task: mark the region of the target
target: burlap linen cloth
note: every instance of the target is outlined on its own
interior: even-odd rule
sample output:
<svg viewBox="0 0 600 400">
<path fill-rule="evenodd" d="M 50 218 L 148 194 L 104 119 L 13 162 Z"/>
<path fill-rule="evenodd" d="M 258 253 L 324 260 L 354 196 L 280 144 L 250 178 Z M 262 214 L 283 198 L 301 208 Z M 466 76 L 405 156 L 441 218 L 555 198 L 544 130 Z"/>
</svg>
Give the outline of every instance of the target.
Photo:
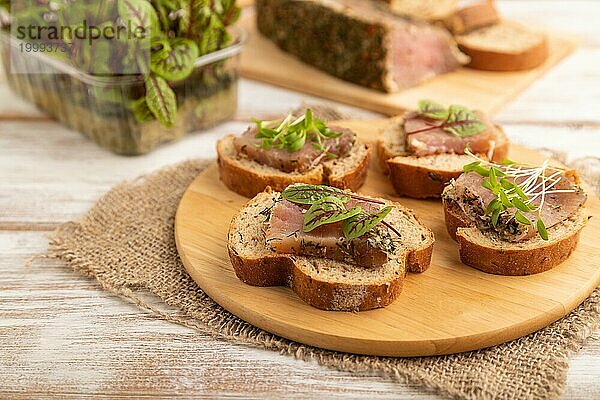
<svg viewBox="0 0 600 400">
<path fill-rule="evenodd" d="M 591 296 L 566 317 L 541 330 L 508 343 L 481 350 L 445 356 L 405 358 L 365 356 L 330 351 L 308 346 L 279 337 L 246 323 L 219 306 L 198 287 L 186 272 L 178 256 L 173 231 L 175 215 L 180 199 L 190 183 L 209 163 L 205 160 L 192 160 L 162 169 L 155 173 L 118 185 L 101 198 L 91 211 L 80 220 L 62 225 L 52 235 L 48 257 L 59 257 L 75 270 L 96 279 L 104 288 L 172 321 L 236 342 L 265 348 L 308 361 L 315 360 L 322 365 L 364 375 L 380 374 L 396 381 L 420 384 L 426 389 L 457 398 L 472 399 L 543 399 L 559 397 L 565 385 L 569 354 L 579 349 L 600 321 L 600 289 L 596 289 Z M 587 173 L 588 181 L 600 188 L 598 159 L 583 160 L 578 166 Z"/>
</svg>

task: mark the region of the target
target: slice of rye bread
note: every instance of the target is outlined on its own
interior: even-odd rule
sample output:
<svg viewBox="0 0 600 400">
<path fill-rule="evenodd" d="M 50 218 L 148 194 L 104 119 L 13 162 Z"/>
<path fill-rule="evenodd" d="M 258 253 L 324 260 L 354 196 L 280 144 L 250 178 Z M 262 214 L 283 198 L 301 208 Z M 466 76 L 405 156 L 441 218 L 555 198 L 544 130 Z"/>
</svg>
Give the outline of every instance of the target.
<svg viewBox="0 0 600 400">
<path fill-rule="evenodd" d="M 398 15 L 410 18 L 432 22 L 441 21 L 451 16 L 457 10 L 457 0 L 382 0 L 388 3 L 391 11 Z"/>
<path fill-rule="evenodd" d="M 407 271 L 416 272 L 423 272 L 430 264 L 434 240 L 433 232 L 421 223 L 411 210 L 407 209 L 396 203 L 385 202 L 395 207 L 385 219 L 403 235 L 397 250 L 386 264 L 378 268 L 365 268 L 333 260 L 276 253 L 267 247 L 265 237 L 270 215 L 269 211 L 280 197 L 280 193 L 267 190 L 249 201 L 234 217 L 230 225 L 228 236 L 228 249 L 231 262 L 238 278 L 249 285 L 258 286 L 288 286 L 303 300 L 313 306 L 323 310 L 356 311 L 368 310 L 388 305 L 399 295 Z"/>
<path fill-rule="evenodd" d="M 413 156 L 406 152 L 406 135 L 403 128 L 404 122 L 403 117 L 395 117 L 384 129 L 378 139 L 376 147 L 380 167 L 384 173 L 388 174 L 396 192 L 401 195 L 416 198 L 439 197 L 449 181 L 458 177 L 463 171 L 463 166 L 473 161 L 469 155 L 444 154 L 424 156 Z M 500 135 L 494 149 L 492 161 L 501 161 L 506 158 L 509 147 L 509 141 L 501 127 L 496 125 Z M 487 158 L 487 155 L 482 154 L 478 156 Z"/>
<path fill-rule="evenodd" d="M 461 51 L 470 56 L 471 60 L 468 66 L 477 69 L 493 71 L 514 71 L 532 69 L 542 64 L 548 58 L 548 47 L 546 35 L 514 22 L 504 21 L 497 24 L 475 30 L 455 37 Z"/>
<path fill-rule="evenodd" d="M 518 276 L 535 274 L 549 270 L 566 260 L 575 249 L 577 245 L 580 232 L 587 222 L 589 217 L 583 208 L 570 218 L 559 224 L 548 229 L 549 241 L 544 240 L 538 235 L 523 242 L 510 242 L 502 239 L 496 234 L 491 232 L 485 233 L 476 228 L 455 201 L 451 201 L 451 194 L 444 195 L 443 204 L 446 227 L 451 237 L 458 242 L 461 261 L 465 264 L 487 273 L 502 275 Z M 448 192 L 453 189 L 448 187 Z"/>
<path fill-rule="evenodd" d="M 236 150 L 234 144 L 235 135 L 228 135 L 217 142 L 218 166 L 221 181 L 231 190 L 246 197 L 252 197 L 269 187 L 279 191 L 294 183 L 319 184 L 325 184 L 343 189 L 357 190 L 365 183 L 371 154 L 370 145 L 356 143 L 349 154 L 343 157 L 328 160 L 303 173 L 296 172 L 288 173 L 269 166 L 263 165 L 240 154 Z"/>
<path fill-rule="evenodd" d="M 467 33 L 476 29 L 485 27 L 496 24 L 500 21 L 498 14 L 493 1 L 486 1 L 484 2 L 472 4 L 457 10 L 451 15 L 444 19 L 445 26 L 455 35 Z"/>
</svg>

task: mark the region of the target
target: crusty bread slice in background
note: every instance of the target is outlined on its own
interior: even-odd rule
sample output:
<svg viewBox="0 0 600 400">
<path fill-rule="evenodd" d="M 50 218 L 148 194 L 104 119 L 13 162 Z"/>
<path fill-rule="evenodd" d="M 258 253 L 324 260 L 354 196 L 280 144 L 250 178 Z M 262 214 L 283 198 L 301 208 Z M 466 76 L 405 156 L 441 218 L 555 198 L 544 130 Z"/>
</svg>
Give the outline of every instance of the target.
<svg viewBox="0 0 600 400">
<path fill-rule="evenodd" d="M 545 241 L 538 235 L 523 242 L 509 242 L 501 239 L 496 233 L 484 233 L 474 226 L 457 204 L 444 196 L 443 203 L 446 227 L 451 237 L 458 241 L 460 258 L 463 263 L 488 273 L 500 275 L 530 275 L 546 271 L 556 266 L 565 260 L 575 249 L 578 242 L 580 232 L 587 222 L 589 218 L 584 209 L 580 209 L 575 215 L 563 222 L 548 229 L 549 240 Z M 449 186 L 448 191 L 453 190 Z"/>
<path fill-rule="evenodd" d="M 401 117 L 395 117 L 382 132 L 377 142 L 377 153 L 380 167 L 384 173 L 388 174 L 396 192 L 401 195 L 416 198 L 439 197 L 447 184 L 451 179 L 456 178 L 463 172 L 463 166 L 473 161 L 469 155 L 443 154 L 417 157 L 406 153 L 406 136 L 403 126 L 405 120 Z M 492 158 L 495 161 L 501 161 L 506 158 L 509 147 L 509 142 L 501 127 L 496 125 L 500 135 L 495 146 Z"/>
<path fill-rule="evenodd" d="M 289 286 L 302 300 L 315 307 L 326 310 L 357 311 L 383 307 L 391 303 L 399 294 L 407 271 L 422 272 L 429 266 L 434 242 L 433 233 L 416 218 L 413 212 L 395 203 L 385 201 L 395 207 L 385 219 L 402 234 L 397 251 L 391 256 L 389 261 L 380 268 L 365 268 L 327 259 L 281 254 L 276 253 L 267 247 L 265 233 L 270 216 L 270 210 L 279 198 L 281 193 L 268 190 L 259 194 L 245 205 L 234 217 L 231 223 L 228 236 L 228 248 L 230 259 L 236 274 L 243 282 L 255 286 Z"/>
<path fill-rule="evenodd" d="M 456 10 L 457 4 L 457 0 L 383 0 L 388 3 L 391 11 L 398 15 L 415 19 L 433 22 L 443 20 L 453 14 Z"/>
<path fill-rule="evenodd" d="M 499 22 L 499 16 L 497 12 L 493 1 L 482 1 L 456 10 L 456 12 L 444 19 L 444 23 L 449 30 L 455 35 L 466 33 L 476 29 L 492 25 Z"/>
<path fill-rule="evenodd" d="M 283 172 L 275 168 L 260 164 L 237 153 L 234 144 L 235 135 L 229 135 L 218 141 L 217 146 L 218 163 L 220 178 L 227 187 L 237 193 L 247 197 L 252 197 L 269 187 L 279 191 L 293 183 L 320 184 L 326 184 L 344 189 L 357 190 L 364 183 L 367 174 L 371 151 L 368 145 L 356 143 L 349 154 L 344 157 L 328 160 L 303 173 L 294 172 L 290 173 Z"/>
<path fill-rule="evenodd" d="M 548 47 L 546 35 L 514 22 L 503 21 L 496 24 L 475 30 L 455 37 L 461 51 L 470 56 L 471 60 L 468 66 L 473 68 L 494 71 L 515 71 L 535 68 L 543 63 L 548 58 Z"/>
</svg>

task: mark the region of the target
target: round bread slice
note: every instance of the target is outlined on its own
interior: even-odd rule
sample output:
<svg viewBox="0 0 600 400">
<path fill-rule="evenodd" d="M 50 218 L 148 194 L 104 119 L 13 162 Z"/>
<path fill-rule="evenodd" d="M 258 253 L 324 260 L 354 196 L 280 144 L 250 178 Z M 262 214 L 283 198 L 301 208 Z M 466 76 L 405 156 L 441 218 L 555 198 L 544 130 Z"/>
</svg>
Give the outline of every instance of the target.
<svg viewBox="0 0 600 400">
<path fill-rule="evenodd" d="M 294 172 L 288 173 L 269 166 L 263 165 L 242 155 L 238 154 L 234 145 L 234 135 L 228 135 L 217 142 L 218 167 L 221 181 L 231 190 L 246 197 L 252 197 L 269 187 L 279 191 L 294 183 L 319 184 L 326 184 L 343 189 L 349 189 L 355 191 L 363 185 L 366 179 L 371 151 L 369 145 L 356 143 L 349 154 L 343 157 L 325 161 L 304 173 Z"/>
<path fill-rule="evenodd" d="M 251 199 L 234 217 L 231 222 L 228 237 L 228 249 L 231 262 L 237 277 L 245 283 L 255 286 L 289 286 L 302 300 L 315 307 L 325 310 L 348 311 L 360 311 L 383 307 L 390 304 L 399 294 L 407 271 L 422 272 L 429 266 L 434 242 L 433 233 L 417 219 L 413 212 L 396 203 L 385 201 L 394 207 L 385 220 L 403 235 L 398 248 L 389 258 L 389 262 L 378 268 L 366 268 L 328 259 L 283 254 L 279 254 L 267 247 L 265 233 L 270 217 L 270 211 L 280 197 L 280 193 L 268 190 Z"/>
<path fill-rule="evenodd" d="M 465 34 L 454 36 L 461 51 L 470 56 L 471 60 L 468 66 L 477 69 L 493 71 L 514 71 L 532 69 L 542 64 L 548 58 L 548 47 L 546 34 L 532 30 L 522 25 L 507 20 L 494 25 L 474 30 Z"/>
<path fill-rule="evenodd" d="M 424 156 L 414 156 L 406 153 L 406 135 L 404 129 L 404 119 L 400 117 L 395 117 L 382 132 L 377 142 L 377 153 L 380 167 L 384 173 L 389 175 L 392 184 L 399 195 L 417 198 L 439 197 L 450 180 L 456 178 L 462 174 L 464 165 L 474 161 L 469 155 L 443 154 Z M 492 157 L 492 161 L 501 161 L 506 158 L 509 147 L 509 141 L 501 127 L 496 125 L 499 133 Z M 479 156 L 487 158 L 487 154 Z"/>
<path fill-rule="evenodd" d="M 495 233 L 484 233 L 474 226 L 458 205 L 451 198 L 451 187 L 444 193 L 443 204 L 446 227 L 451 237 L 458 242 L 461 261 L 465 264 L 490 274 L 515 276 L 530 275 L 546 271 L 556 266 L 568 258 L 575 249 L 578 242 L 580 232 L 587 222 L 589 218 L 584 209 L 580 209 L 575 215 L 559 224 L 548 229 L 549 241 L 537 236 L 523 242 L 510 242 L 503 240 Z"/>
</svg>

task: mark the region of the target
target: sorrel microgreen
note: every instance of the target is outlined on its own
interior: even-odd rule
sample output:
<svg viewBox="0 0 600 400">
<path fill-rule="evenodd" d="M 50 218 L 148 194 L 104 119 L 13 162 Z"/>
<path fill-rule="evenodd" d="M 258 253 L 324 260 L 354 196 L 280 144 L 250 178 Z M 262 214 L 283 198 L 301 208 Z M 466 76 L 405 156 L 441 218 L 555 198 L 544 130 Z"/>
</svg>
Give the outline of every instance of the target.
<svg viewBox="0 0 600 400">
<path fill-rule="evenodd" d="M 488 128 L 473 111 L 463 106 L 457 105 L 452 105 L 447 109 L 440 105 L 432 101 L 426 100 L 421 100 L 418 104 L 418 116 L 425 118 L 429 122 L 427 127 L 412 131 L 407 131 L 408 135 L 440 129 L 456 136 L 463 137 L 473 136 L 486 130 Z"/>
<path fill-rule="evenodd" d="M 380 223 L 400 237 L 400 233 L 391 225 L 384 220 L 393 207 L 385 206 L 375 212 L 366 212 L 359 205 L 346 210 L 345 204 L 351 199 L 381 205 L 387 204 L 380 200 L 372 199 L 333 187 L 322 185 L 298 184 L 287 187 L 282 193 L 282 197 L 290 202 L 311 206 L 305 214 L 303 228 L 306 233 L 322 225 L 342 221 L 342 230 L 346 238 L 350 240 L 360 237 L 368 232 Z"/>
</svg>

